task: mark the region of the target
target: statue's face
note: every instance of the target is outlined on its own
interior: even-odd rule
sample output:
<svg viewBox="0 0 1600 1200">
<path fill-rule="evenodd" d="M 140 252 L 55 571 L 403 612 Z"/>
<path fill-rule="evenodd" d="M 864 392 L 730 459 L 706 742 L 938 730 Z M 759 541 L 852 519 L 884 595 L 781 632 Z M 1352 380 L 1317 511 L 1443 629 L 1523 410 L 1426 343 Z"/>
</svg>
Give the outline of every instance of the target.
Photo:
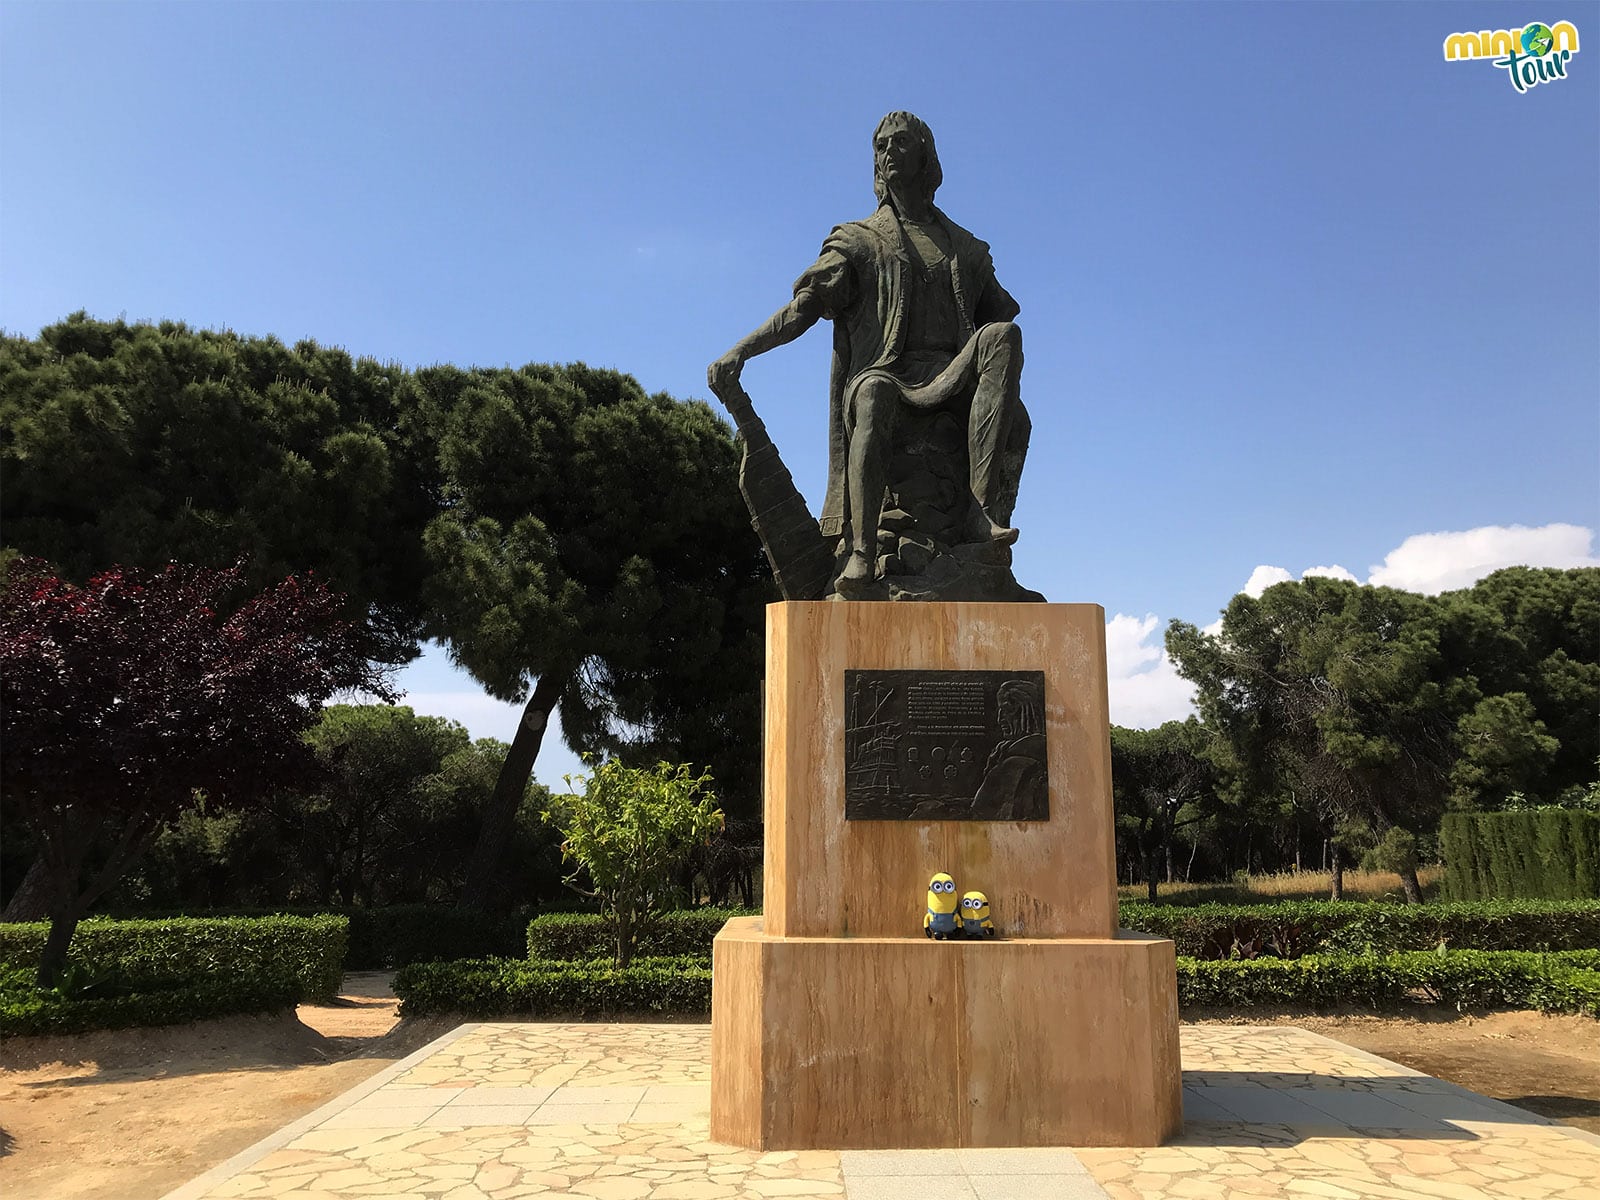
<svg viewBox="0 0 1600 1200">
<path fill-rule="evenodd" d="M 880 130 L 875 139 L 875 148 L 879 175 L 889 184 L 903 184 L 915 180 L 922 172 L 926 163 L 926 155 L 920 138 L 904 125 L 895 124 Z"/>
</svg>

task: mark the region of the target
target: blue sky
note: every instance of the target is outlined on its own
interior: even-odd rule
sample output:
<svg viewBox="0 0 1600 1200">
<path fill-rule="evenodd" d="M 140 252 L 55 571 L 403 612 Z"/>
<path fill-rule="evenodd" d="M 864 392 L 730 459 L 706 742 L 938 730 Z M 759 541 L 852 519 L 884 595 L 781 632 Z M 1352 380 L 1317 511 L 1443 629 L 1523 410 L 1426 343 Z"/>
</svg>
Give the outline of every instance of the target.
<svg viewBox="0 0 1600 1200">
<path fill-rule="evenodd" d="M 1114 720 L 1141 725 L 1184 712 L 1184 689 L 1158 652 L 1167 619 L 1209 622 L 1237 590 L 1320 567 L 1425 591 L 1463 584 L 1499 564 L 1593 564 L 1600 436 L 1600 5 L 902 4 L 36 4 L 0 5 L 0 327 L 26 335 L 74 310 L 316 340 L 405 365 L 581 360 L 631 371 L 648 389 L 705 398 L 704 366 L 779 306 L 833 224 L 871 213 L 870 132 L 884 111 L 909 108 L 932 125 L 946 173 L 939 206 L 991 244 L 1000 278 L 1021 304 L 1034 439 L 1018 512 L 1017 577 L 1054 600 L 1098 602 L 1108 611 Z M 821 496 L 828 336 L 821 330 L 750 365 L 744 381 L 813 508 Z M 1565 77 L 1518 93 L 1490 62 L 1445 62 L 1447 33 L 1571 20 L 1583 39 Z M 432 653 L 402 680 L 417 706 L 461 716 L 477 734 L 509 738 L 513 721 Z M 574 760 L 546 749 L 535 774 L 556 783 Z"/>
</svg>

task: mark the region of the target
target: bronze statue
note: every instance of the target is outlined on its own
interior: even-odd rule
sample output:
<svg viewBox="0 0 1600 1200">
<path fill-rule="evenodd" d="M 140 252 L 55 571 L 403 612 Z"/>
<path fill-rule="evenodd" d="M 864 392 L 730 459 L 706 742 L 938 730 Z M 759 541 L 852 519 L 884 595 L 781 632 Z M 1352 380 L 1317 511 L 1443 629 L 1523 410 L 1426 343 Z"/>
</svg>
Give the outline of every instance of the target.
<svg viewBox="0 0 1600 1200">
<path fill-rule="evenodd" d="M 899 111 L 882 118 L 873 136 L 877 212 L 832 230 L 817 261 L 795 283 L 793 300 L 708 368 L 710 386 L 734 416 L 748 447 L 741 483 L 786 598 L 1043 600 L 1017 583 L 1009 570 L 1017 530 L 1010 525 L 1031 425 L 1020 398 L 1022 353 L 1017 304 L 996 279 L 988 247 L 932 204 L 943 175 L 931 131 L 917 116 Z M 813 525 L 738 381 L 745 361 L 796 339 L 823 317 L 834 321 L 834 356 L 830 384 L 828 486 L 821 519 Z"/>
</svg>

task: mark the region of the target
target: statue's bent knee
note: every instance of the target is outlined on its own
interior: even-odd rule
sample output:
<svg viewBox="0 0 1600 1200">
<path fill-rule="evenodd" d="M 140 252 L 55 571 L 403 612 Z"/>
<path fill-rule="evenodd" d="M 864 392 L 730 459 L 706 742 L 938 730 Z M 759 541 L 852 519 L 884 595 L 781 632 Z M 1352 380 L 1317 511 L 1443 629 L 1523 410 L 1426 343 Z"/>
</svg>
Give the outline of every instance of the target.
<svg viewBox="0 0 1600 1200">
<path fill-rule="evenodd" d="M 852 433 L 872 437 L 892 435 L 901 400 L 899 389 L 890 381 L 882 379 L 868 379 L 856 390 L 852 405 Z"/>
<path fill-rule="evenodd" d="M 1020 327 L 1011 321 L 986 324 L 978 333 L 980 350 L 991 351 L 1003 348 L 1017 351 L 1021 351 L 1022 341 Z"/>
</svg>

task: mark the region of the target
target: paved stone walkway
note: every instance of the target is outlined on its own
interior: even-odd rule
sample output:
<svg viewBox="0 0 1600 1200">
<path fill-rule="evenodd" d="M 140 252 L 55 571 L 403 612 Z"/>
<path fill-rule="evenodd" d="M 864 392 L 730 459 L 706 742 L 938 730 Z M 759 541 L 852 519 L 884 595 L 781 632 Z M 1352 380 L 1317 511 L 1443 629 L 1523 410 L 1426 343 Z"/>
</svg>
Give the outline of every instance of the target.
<svg viewBox="0 0 1600 1200">
<path fill-rule="evenodd" d="M 1600 1200 L 1600 1139 L 1302 1030 L 1286 1027 L 1185 1027 L 1182 1032 L 1186 1126 L 1180 1138 L 1160 1148 L 757 1153 L 714 1143 L 708 1137 L 709 1026 L 495 1024 L 465 1025 L 174 1193 L 166 1200 L 342 1200 L 387 1196 L 450 1200 L 507 1200 L 546 1195 L 606 1200 L 722 1200 L 728 1198 L 840 1197 L 844 1200 L 1240 1200 L 1263 1197 L 1321 1200 Z"/>
</svg>

